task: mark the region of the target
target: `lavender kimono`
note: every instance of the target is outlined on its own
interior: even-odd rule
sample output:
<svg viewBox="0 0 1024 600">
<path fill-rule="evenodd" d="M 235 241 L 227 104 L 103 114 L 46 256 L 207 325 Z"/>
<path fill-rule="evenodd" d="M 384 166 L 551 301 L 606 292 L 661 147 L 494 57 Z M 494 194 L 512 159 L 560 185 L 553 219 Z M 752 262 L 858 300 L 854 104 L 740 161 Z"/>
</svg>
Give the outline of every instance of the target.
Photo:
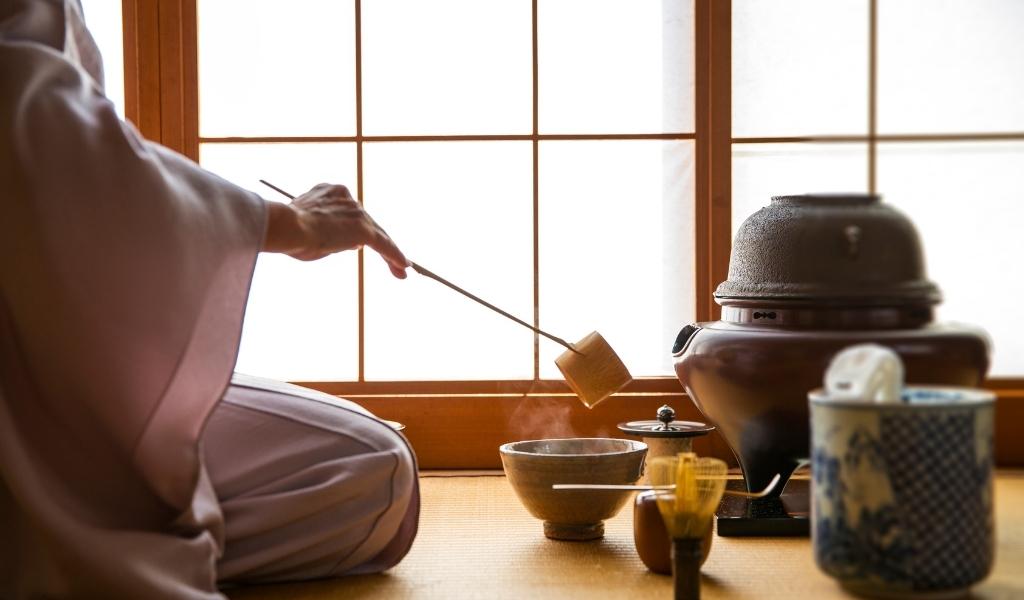
<svg viewBox="0 0 1024 600">
<path fill-rule="evenodd" d="M 0 597 L 218 598 L 217 581 L 272 581 L 382 570 L 406 554 L 415 534 L 419 503 L 413 454 L 402 437 L 352 403 L 289 386 L 232 375 L 252 269 L 265 232 L 265 201 L 207 172 L 185 158 L 143 139 L 118 117 L 103 93 L 97 52 L 82 23 L 78 0 L 0 0 L 0 447 Z"/>
</svg>

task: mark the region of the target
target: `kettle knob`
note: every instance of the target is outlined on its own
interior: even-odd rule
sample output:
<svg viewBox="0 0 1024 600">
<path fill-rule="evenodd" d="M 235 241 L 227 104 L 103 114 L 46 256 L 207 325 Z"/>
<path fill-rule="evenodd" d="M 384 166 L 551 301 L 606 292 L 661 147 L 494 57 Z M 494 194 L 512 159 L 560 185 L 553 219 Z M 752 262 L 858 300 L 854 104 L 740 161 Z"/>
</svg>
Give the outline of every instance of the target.
<svg viewBox="0 0 1024 600">
<path fill-rule="evenodd" d="M 860 242 L 862 235 L 861 228 L 855 225 L 849 225 L 844 228 L 844 235 L 846 239 L 847 247 L 847 255 L 852 258 L 856 258 L 859 254 L 860 250 Z"/>
</svg>

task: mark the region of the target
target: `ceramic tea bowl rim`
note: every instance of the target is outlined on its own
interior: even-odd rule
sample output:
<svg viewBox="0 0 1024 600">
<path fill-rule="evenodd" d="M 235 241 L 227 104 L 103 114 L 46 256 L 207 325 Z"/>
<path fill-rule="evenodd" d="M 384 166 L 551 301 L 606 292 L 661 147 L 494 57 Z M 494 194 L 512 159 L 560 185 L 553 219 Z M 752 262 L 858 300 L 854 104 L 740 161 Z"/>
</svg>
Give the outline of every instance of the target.
<svg viewBox="0 0 1024 600">
<path fill-rule="evenodd" d="M 996 395 L 993 391 L 976 388 L 953 386 L 923 385 L 911 385 L 904 388 L 902 399 L 898 402 L 882 403 L 857 400 L 837 400 L 830 398 L 822 387 L 808 392 L 809 404 L 814 405 L 881 411 L 904 411 L 939 410 L 953 408 L 964 408 L 985 406 L 994 404 Z M 907 401 L 907 394 L 922 393 L 940 396 L 956 396 L 942 399 L 938 398 L 915 402 Z"/>
<path fill-rule="evenodd" d="M 618 438 L 586 437 L 588 438 L 548 438 L 533 440 L 522 440 L 501 445 L 499 449 L 500 454 L 521 457 L 562 458 L 601 457 L 633 454 L 639 452 L 646 452 L 648 448 L 647 444 L 641 441 Z M 611 451 L 580 453 L 557 453 L 535 452 L 520 450 L 514 447 L 524 444 L 554 442 L 587 441 L 587 440 L 604 441 L 610 441 L 628 445 L 627 449 Z"/>
</svg>

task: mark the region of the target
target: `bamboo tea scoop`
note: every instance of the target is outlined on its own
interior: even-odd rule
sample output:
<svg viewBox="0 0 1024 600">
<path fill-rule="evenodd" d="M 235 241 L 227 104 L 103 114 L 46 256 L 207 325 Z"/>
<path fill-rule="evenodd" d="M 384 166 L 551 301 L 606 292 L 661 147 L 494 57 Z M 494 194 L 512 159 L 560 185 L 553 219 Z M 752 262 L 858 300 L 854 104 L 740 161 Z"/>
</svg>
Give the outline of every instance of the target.
<svg viewBox="0 0 1024 600">
<path fill-rule="evenodd" d="M 551 489 L 558 490 L 608 490 L 667 491 L 675 490 L 676 486 L 674 484 L 662 485 L 625 485 L 603 484 L 553 484 Z M 776 474 L 763 490 L 756 492 L 747 492 L 736 490 L 725 489 L 723 493 L 725 495 L 756 499 L 765 497 L 771 493 L 779 482 L 781 478 L 780 474 Z"/>
<path fill-rule="evenodd" d="M 554 361 L 573 391 L 589 409 L 632 382 L 632 378 L 627 368 L 608 343 L 597 331 L 592 332 L 575 344 L 571 344 L 528 323 L 484 300 L 414 262 L 409 265 L 419 274 L 434 280 L 511 320 L 561 345 L 567 349 Z M 261 183 L 290 199 L 294 199 L 293 195 L 260 178 Z"/>
</svg>

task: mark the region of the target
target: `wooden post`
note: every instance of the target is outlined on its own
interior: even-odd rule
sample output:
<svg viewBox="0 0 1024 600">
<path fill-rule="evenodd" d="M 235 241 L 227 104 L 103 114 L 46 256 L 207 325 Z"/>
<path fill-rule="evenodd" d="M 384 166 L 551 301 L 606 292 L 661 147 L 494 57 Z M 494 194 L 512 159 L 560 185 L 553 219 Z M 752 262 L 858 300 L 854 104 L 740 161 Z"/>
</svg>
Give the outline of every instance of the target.
<svg viewBox="0 0 1024 600">
<path fill-rule="evenodd" d="M 714 302 L 713 293 L 718 284 L 726 280 L 731 244 L 731 0 L 695 0 L 696 179 L 695 236 L 696 276 L 696 308 L 698 321 L 717 320 L 720 316 L 720 307 Z"/>
<path fill-rule="evenodd" d="M 135 124 L 144 137 L 160 143 L 193 159 L 198 160 L 198 104 L 196 0 L 122 0 L 125 86 L 125 104 L 126 118 Z"/>
</svg>

